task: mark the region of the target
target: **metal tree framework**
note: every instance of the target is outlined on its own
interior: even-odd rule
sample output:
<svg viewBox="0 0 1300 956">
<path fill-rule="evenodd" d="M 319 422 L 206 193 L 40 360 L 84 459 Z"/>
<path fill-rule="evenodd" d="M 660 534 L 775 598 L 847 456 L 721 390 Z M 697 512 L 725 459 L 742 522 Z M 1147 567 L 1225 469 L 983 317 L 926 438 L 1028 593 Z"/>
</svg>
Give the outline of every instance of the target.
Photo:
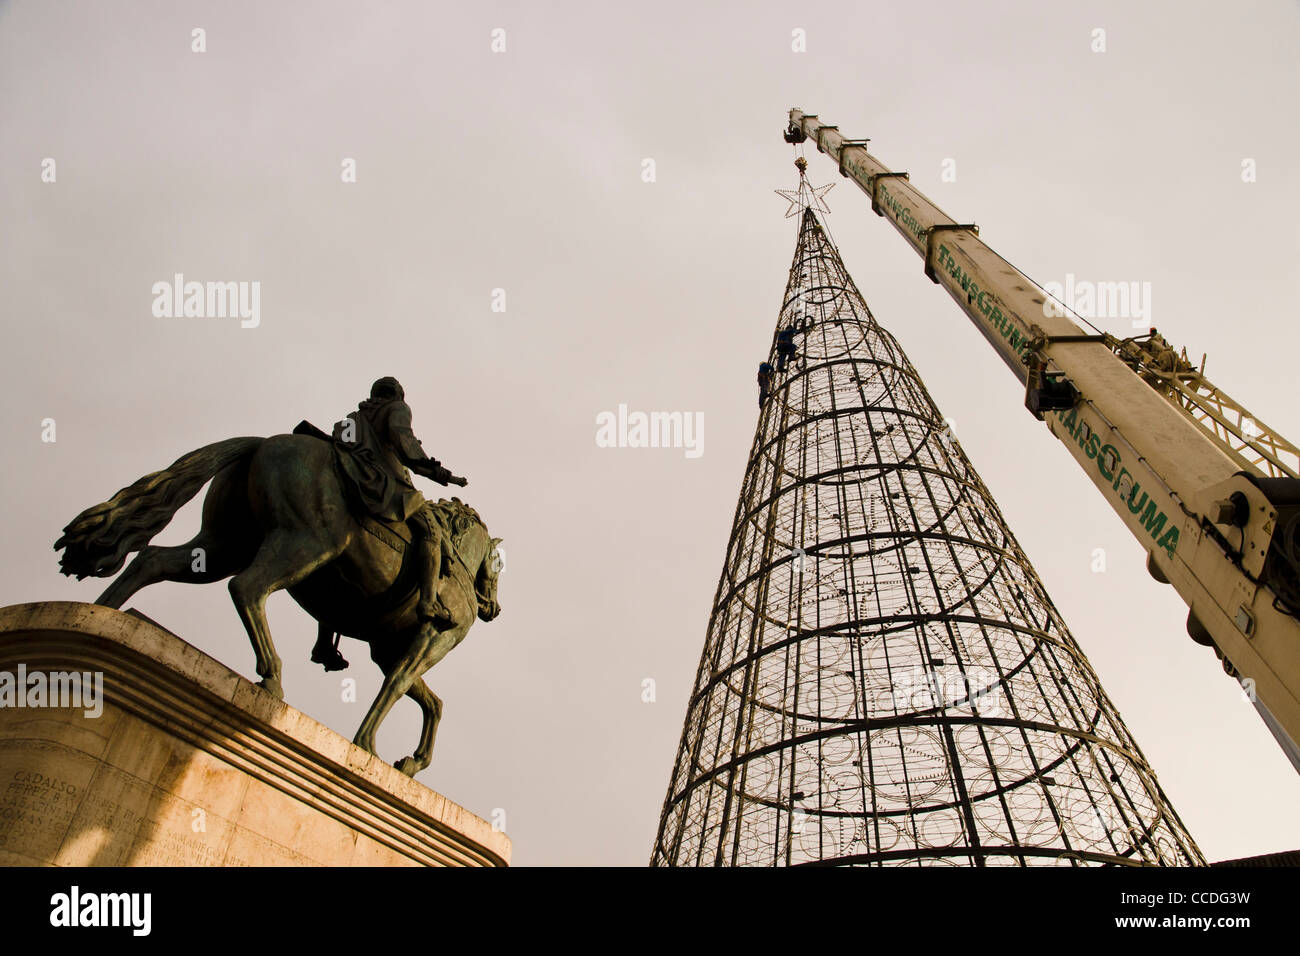
<svg viewBox="0 0 1300 956">
<path fill-rule="evenodd" d="M 1205 862 L 984 486 L 896 340 L 876 323 L 814 211 L 822 191 L 809 188 L 800 165 L 800 190 L 789 194 L 803 218 L 777 329 L 796 329 L 797 357 L 775 379 L 761 410 L 651 865 L 943 864 L 954 865 L 1201 865 Z M 768 362 L 779 361 L 775 334 Z"/>
</svg>

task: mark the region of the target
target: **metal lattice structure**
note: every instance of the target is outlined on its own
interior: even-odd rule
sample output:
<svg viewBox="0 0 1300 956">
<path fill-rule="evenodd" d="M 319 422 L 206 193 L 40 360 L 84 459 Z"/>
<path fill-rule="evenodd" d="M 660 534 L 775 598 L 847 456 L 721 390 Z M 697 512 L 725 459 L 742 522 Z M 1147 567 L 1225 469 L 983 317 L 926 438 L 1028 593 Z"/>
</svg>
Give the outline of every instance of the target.
<svg viewBox="0 0 1300 956">
<path fill-rule="evenodd" d="M 801 178 L 802 222 L 777 330 L 794 327 L 798 354 L 775 379 L 763 403 L 653 854 L 652 865 L 1042 865 L 1201 865 L 1205 862 L 998 510 L 897 341 L 876 323 L 813 209 L 818 197 Z M 768 362 L 779 360 L 776 334 Z"/>
<path fill-rule="evenodd" d="M 1214 385 L 1204 374 L 1204 355 L 1201 368 L 1194 367 L 1187 357 L 1185 348 L 1179 354 L 1152 328 L 1147 335 L 1120 340 L 1110 334 L 1101 336 L 1106 344 L 1149 384 L 1192 421 L 1202 427 L 1216 444 L 1247 470 L 1265 477 L 1300 477 L 1300 449 L 1261 421 L 1242 405 Z"/>
</svg>

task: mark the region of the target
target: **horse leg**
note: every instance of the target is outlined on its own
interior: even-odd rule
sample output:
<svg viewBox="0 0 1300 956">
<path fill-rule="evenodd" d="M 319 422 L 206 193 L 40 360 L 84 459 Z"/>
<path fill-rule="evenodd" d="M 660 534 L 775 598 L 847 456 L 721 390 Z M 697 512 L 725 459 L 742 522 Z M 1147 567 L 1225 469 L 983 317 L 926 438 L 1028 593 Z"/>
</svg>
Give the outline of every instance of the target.
<svg viewBox="0 0 1300 956">
<path fill-rule="evenodd" d="M 96 604 L 120 609 L 130 597 L 143 588 L 160 581 L 172 581 L 197 584 L 212 583 L 235 572 L 236 564 L 214 533 L 202 531 L 186 544 L 170 547 L 148 546 L 142 549 L 123 572 L 96 600 Z M 201 570 L 195 570 L 196 563 L 200 564 Z"/>
<path fill-rule="evenodd" d="M 436 733 L 443 711 L 443 702 L 425 683 L 422 677 L 416 676 L 405 695 L 415 700 L 421 709 L 423 719 L 419 743 L 413 756 L 401 758 L 394 766 L 400 772 L 411 777 L 429 766 Z M 371 645 L 371 658 L 388 677 L 397 665 L 400 656 L 392 654 L 392 645 L 387 642 L 374 641 Z"/>
<path fill-rule="evenodd" d="M 412 778 L 430 765 L 435 736 L 443 711 L 443 702 L 427 685 L 422 678 L 416 678 L 407 692 L 407 696 L 413 698 L 420 706 L 423 713 L 423 722 L 419 744 L 413 756 L 402 758 L 395 766 L 398 771 Z"/>
<path fill-rule="evenodd" d="M 397 700 L 409 692 L 414 682 L 456 646 L 463 632 L 463 628 L 457 627 L 438 632 L 430 621 L 423 621 L 410 645 L 396 660 L 391 669 L 385 669 L 385 677 L 379 693 L 365 717 L 354 739 L 355 744 L 370 753 L 375 754 L 375 736 L 379 727 Z"/>
<path fill-rule="evenodd" d="M 280 529 L 267 534 L 253 561 L 231 580 L 229 587 L 232 598 L 254 648 L 257 674 L 262 678 L 260 686 L 282 699 L 281 660 L 274 648 L 265 614 L 265 603 L 270 594 L 301 582 L 341 553 L 345 545 L 331 545 L 303 532 L 294 534 Z"/>
</svg>

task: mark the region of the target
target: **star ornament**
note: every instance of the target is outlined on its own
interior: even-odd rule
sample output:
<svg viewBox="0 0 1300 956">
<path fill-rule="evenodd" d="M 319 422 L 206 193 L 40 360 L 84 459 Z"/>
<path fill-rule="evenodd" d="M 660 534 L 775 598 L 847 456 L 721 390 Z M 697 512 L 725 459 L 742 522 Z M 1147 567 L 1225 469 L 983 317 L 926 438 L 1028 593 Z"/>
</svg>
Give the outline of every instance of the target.
<svg viewBox="0 0 1300 956">
<path fill-rule="evenodd" d="M 775 190 L 776 193 L 791 203 L 784 217 L 789 218 L 801 214 L 804 208 L 811 206 L 815 212 L 826 213 L 830 211 L 824 200 L 824 196 L 835 186 L 834 182 L 818 187 L 811 187 L 806 180 L 801 179 L 799 188 L 795 190 Z"/>
</svg>

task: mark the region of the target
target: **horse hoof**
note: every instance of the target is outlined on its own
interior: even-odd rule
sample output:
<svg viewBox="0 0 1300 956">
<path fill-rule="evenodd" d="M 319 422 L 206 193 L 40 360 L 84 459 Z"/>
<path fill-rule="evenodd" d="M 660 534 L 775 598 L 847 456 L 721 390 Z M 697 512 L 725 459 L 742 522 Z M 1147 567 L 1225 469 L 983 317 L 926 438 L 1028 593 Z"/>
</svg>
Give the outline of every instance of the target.
<svg viewBox="0 0 1300 956">
<path fill-rule="evenodd" d="M 280 681 L 275 679 L 268 678 L 259 682 L 257 686 L 261 688 L 274 696 L 278 699 L 283 700 L 284 695 L 282 686 Z"/>
<path fill-rule="evenodd" d="M 405 757 L 398 761 L 395 767 L 400 773 L 412 778 L 422 769 L 413 757 Z"/>
</svg>

